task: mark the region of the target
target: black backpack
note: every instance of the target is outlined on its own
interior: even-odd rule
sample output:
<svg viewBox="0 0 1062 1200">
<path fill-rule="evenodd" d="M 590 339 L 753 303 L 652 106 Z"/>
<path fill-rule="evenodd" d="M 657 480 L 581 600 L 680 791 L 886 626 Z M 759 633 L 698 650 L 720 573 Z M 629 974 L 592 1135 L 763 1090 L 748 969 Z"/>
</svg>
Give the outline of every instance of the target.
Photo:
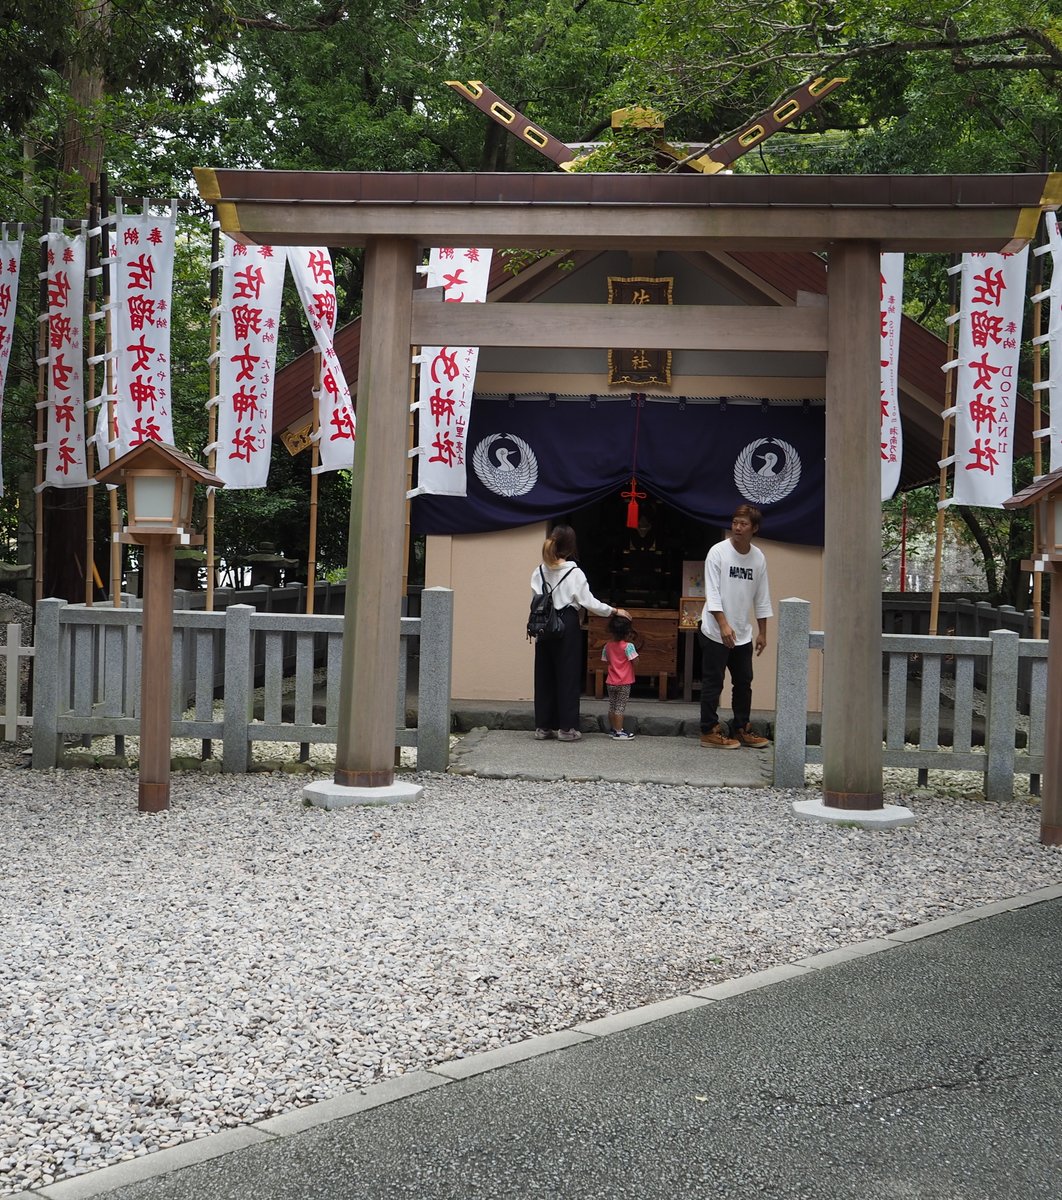
<svg viewBox="0 0 1062 1200">
<path fill-rule="evenodd" d="M 558 638 L 564 634 L 565 626 L 561 612 L 554 607 L 552 599 L 554 587 L 546 582 L 541 566 L 539 570 L 542 584 L 542 592 L 532 597 L 527 625 L 527 636 L 529 640 L 550 640 Z M 555 586 L 559 586 L 576 568 L 572 567 Z"/>
</svg>

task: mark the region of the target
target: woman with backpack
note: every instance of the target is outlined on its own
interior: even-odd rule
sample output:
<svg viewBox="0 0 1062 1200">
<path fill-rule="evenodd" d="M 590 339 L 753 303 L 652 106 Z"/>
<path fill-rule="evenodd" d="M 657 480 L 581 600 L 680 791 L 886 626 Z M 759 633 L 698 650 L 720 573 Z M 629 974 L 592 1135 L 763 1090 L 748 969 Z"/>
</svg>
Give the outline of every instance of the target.
<svg viewBox="0 0 1062 1200">
<path fill-rule="evenodd" d="M 584 572 L 577 564 L 578 551 L 575 532 L 568 524 L 554 526 L 543 545 L 542 564 L 532 572 L 531 585 L 533 596 L 551 593 L 552 604 L 563 622 L 563 630 L 553 637 L 539 636 L 535 639 L 534 704 L 537 740 L 556 739 L 571 743 L 581 739 L 579 705 L 582 678 L 584 671 L 579 609 L 584 608 L 600 616 L 629 615 L 625 610 L 608 605 L 592 595 Z"/>
</svg>

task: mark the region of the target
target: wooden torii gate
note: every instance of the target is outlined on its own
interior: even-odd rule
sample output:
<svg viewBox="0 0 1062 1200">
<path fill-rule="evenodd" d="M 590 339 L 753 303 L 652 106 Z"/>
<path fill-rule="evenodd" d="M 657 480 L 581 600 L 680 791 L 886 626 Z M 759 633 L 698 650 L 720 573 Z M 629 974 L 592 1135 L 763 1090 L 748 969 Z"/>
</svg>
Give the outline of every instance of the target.
<svg viewBox="0 0 1062 1200">
<path fill-rule="evenodd" d="M 1062 203 L 1062 175 L 938 176 L 866 176 L 332 173 L 196 169 L 200 194 L 215 207 L 223 231 L 244 244 L 364 246 L 365 266 L 356 450 L 351 510 L 335 793 L 386 799 L 394 792 L 393 716 L 401 590 L 410 355 L 413 344 L 598 348 L 619 344 L 694 350 L 809 351 L 826 353 L 825 626 L 822 733 L 824 806 L 869 811 L 882 808 L 882 702 L 880 645 L 879 256 L 882 251 L 953 253 L 1015 251 L 1033 239 L 1042 212 Z M 758 308 L 715 306 L 640 306 L 637 313 L 605 304 L 443 305 L 439 293 L 414 290 L 415 267 L 424 249 L 434 245 L 567 250 L 824 251 L 829 265 L 826 308 Z"/>
</svg>

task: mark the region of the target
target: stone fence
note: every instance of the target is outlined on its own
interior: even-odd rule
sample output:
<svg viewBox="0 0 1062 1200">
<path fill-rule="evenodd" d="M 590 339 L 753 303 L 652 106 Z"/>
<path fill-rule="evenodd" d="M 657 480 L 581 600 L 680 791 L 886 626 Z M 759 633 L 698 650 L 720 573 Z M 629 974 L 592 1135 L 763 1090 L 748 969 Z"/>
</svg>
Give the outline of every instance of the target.
<svg viewBox="0 0 1062 1200">
<path fill-rule="evenodd" d="M 984 774 L 986 798 L 994 801 L 1012 797 L 1014 775 L 1029 775 L 1031 791 L 1037 792 L 1043 765 L 1048 641 L 1024 639 L 1011 629 L 994 629 L 985 636 L 882 634 L 885 766 L 917 768 L 923 785 L 931 769 L 974 771 Z M 778 787 L 803 787 L 805 763 L 822 763 L 822 747 L 807 743 L 809 658 L 828 646 L 828 633 L 810 630 L 810 605 L 802 599 L 782 600 L 779 613 L 774 778 Z M 1019 703 L 1019 677 L 1028 676 L 1029 712 L 1023 715 Z"/>
<path fill-rule="evenodd" d="M 267 611 L 237 604 L 211 612 L 178 609 L 174 612 L 172 737 L 200 739 L 204 756 L 210 756 L 214 739 L 223 740 L 222 770 L 242 773 L 252 763 L 254 743 L 334 743 L 337 737 L 343 616 Z M 34 769 L 56 766 L 65 741 L 139 734 L 142 612 L 137 608 L 80 605 L 49 598 L 38 604 L 33 648 L 22 648 L 35 654 L 32 728 Z M 421 593 L 421 617 L 402 617 L 396 635 L 400 677 L 395 697 L 395 746 L 416 746 L 418 770 L 445 771 L 449 758 L 453 593 L 447 588 L 430 588 Z M 419 655 L 415 725 L 408 725 L 409 662 Z M 262 693 L 259 717 L 255 712 L 256 663 L 260 665 Z M 356 703 L 354 711 L 379 701 L 368 692 Z M 316 664 L 324 664 L 323 685 L 315 677 Z"/>
</svg>

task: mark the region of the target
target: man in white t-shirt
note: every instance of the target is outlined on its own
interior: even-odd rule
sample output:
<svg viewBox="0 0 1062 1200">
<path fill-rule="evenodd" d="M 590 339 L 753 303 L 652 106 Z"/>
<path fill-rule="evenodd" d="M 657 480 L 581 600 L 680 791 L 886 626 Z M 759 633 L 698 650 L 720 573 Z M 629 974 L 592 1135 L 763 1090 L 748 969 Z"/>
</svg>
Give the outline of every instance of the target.
<svg viewBox="0 0 1062 1200">
<path fill-rule="evenodd" d="M 734 748 L 762 748 L 769 745 L 769 740 L 754 733 L 750 726 L 754 651 L 758 657 L 766 646 L 766 621 L 772 614 L 765 555 L 751 543 L 761 524 L 761 511 L 750 505 L 741 505 L 733 514 L 729 538 L 716 543 L 708 552 L 705 563 L 705 602 L 701 620 L 702 661 L 700 743 L 703 747 Z M 726 670 L 731 674 L 733 720 L 728 733 L 719 722 L 718 707 Z M 758 625 L 754 637 L 752 616 Z"/>
</svg>

